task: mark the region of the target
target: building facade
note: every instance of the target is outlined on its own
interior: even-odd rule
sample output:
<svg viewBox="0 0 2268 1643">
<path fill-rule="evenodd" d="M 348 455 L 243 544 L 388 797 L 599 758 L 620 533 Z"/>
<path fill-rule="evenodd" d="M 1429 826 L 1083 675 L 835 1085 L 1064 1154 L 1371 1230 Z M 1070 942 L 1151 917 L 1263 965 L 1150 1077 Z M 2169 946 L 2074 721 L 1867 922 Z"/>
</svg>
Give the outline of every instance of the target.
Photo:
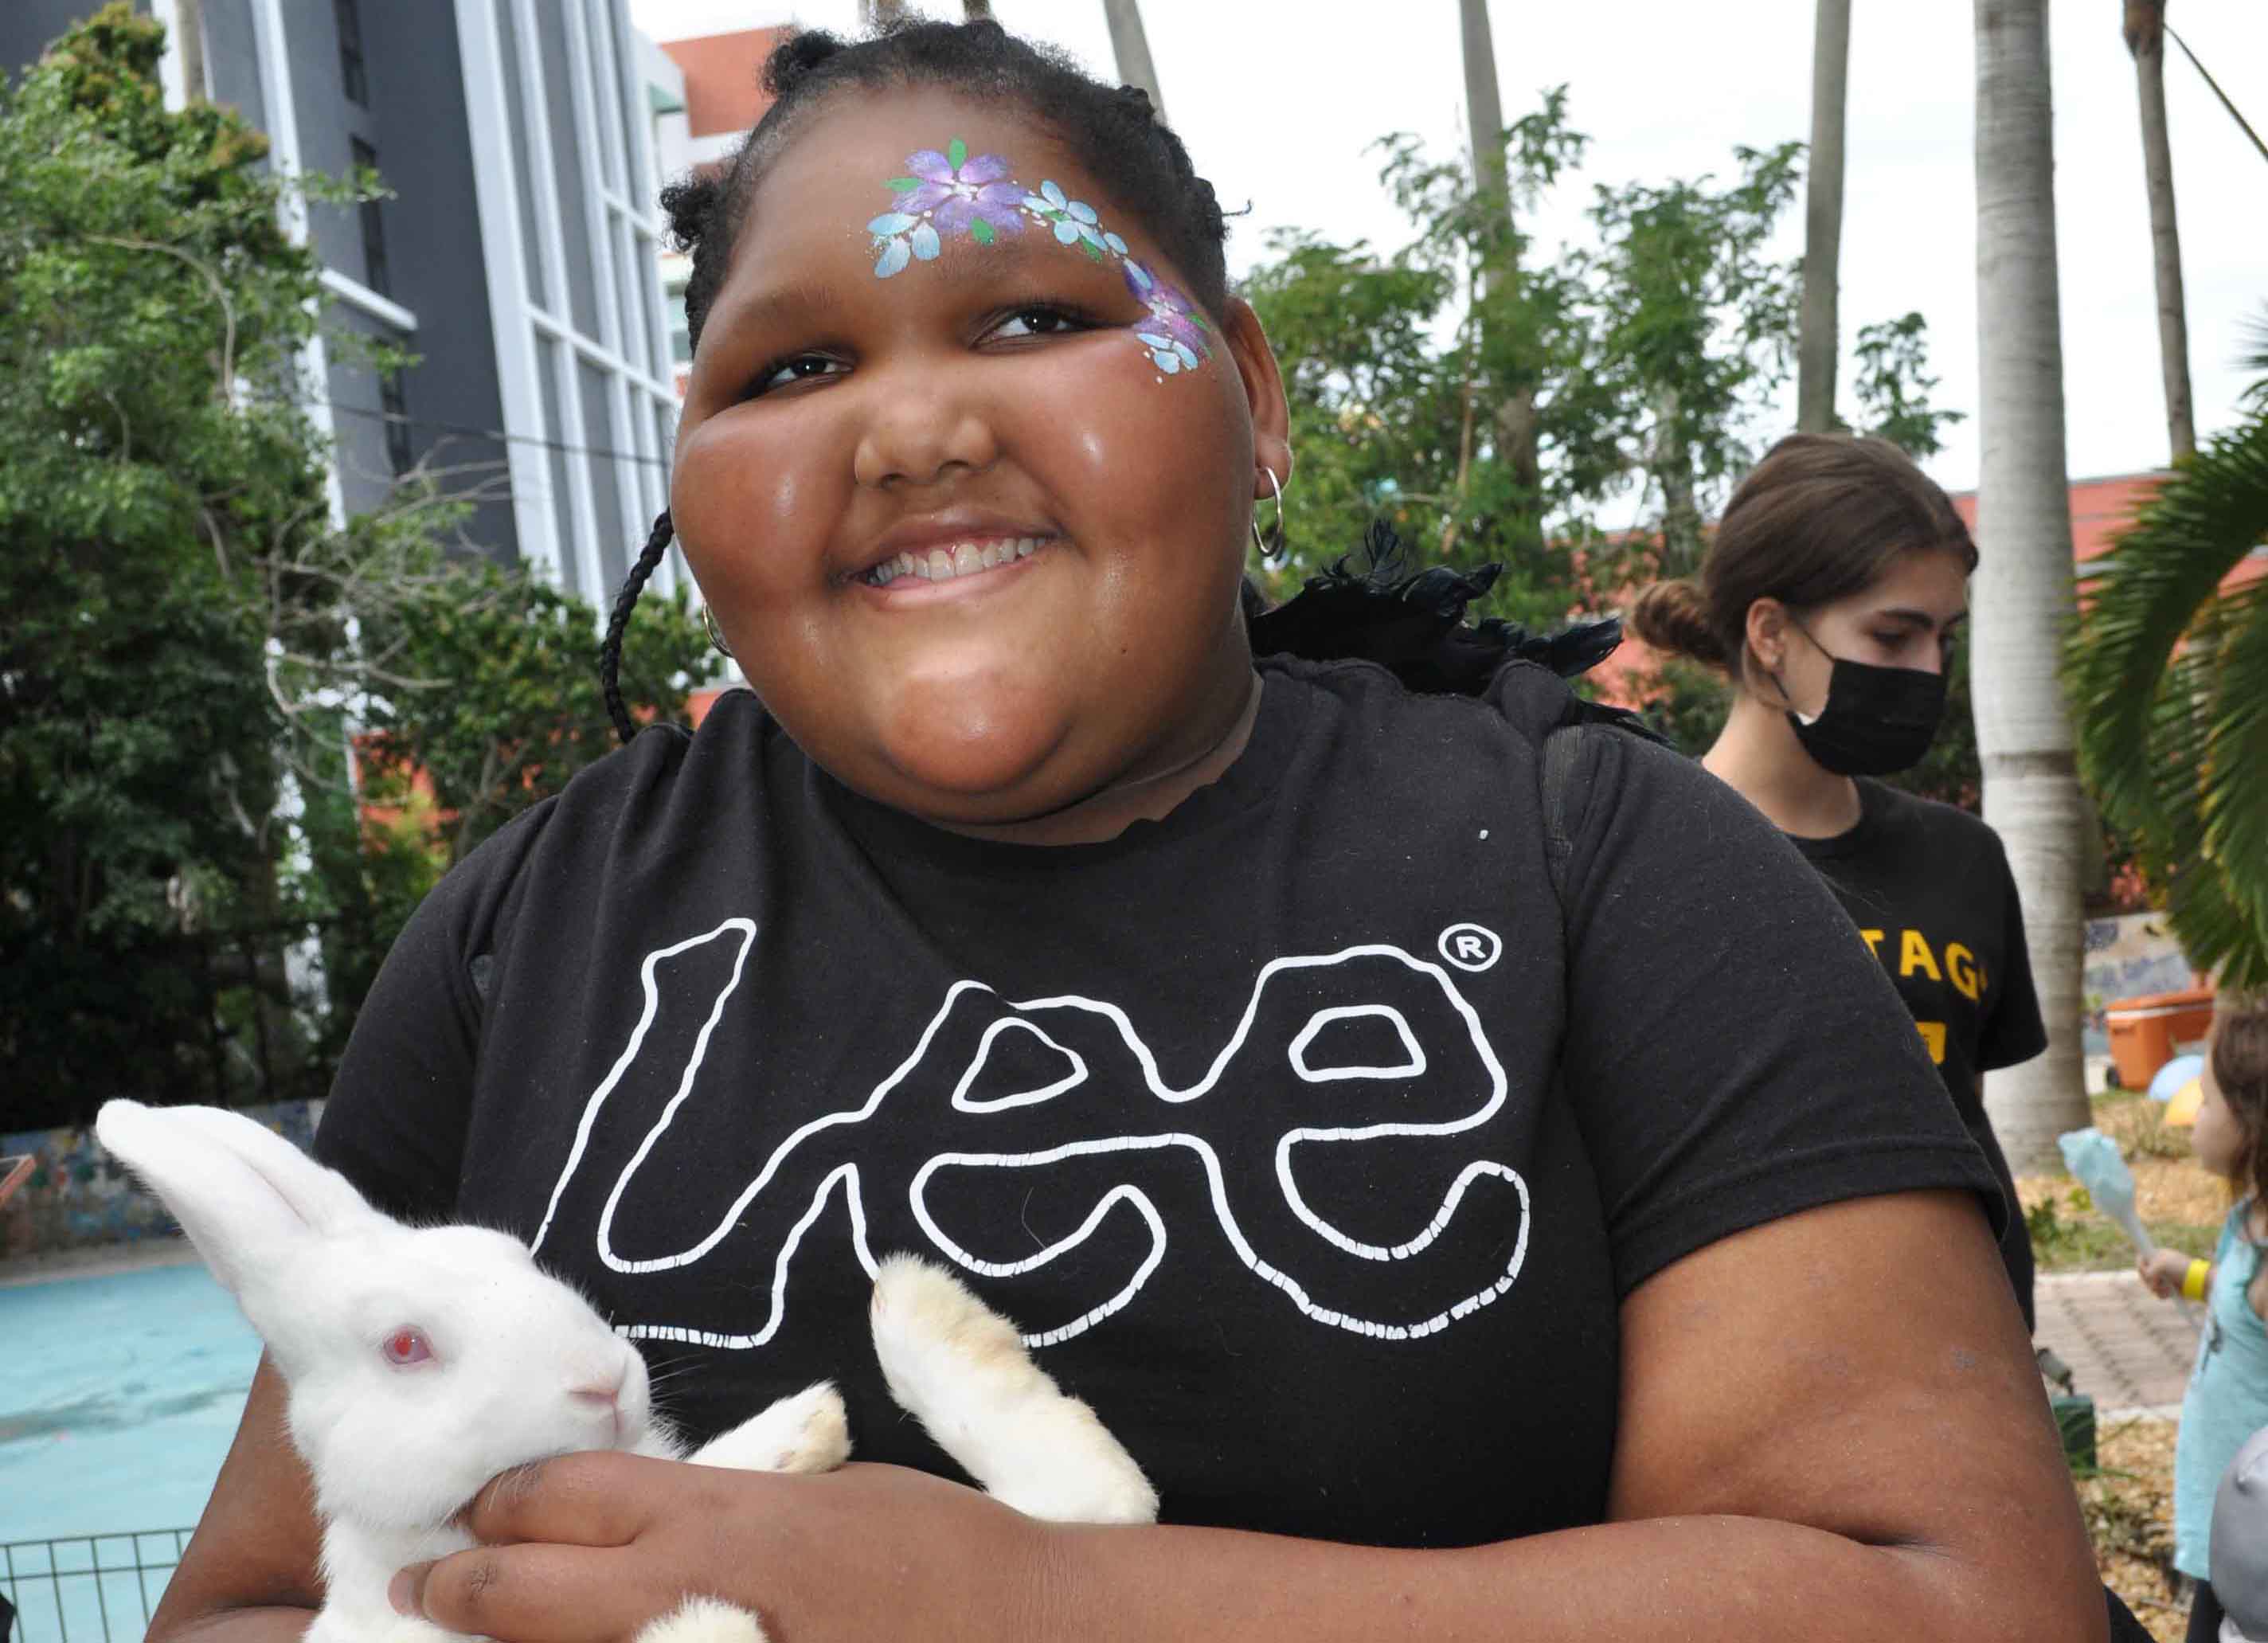
<svg viewBox="0 0 2268 1643">
<path fill-rule="evenodd" d="M 171 102 L 200 96 L 233 107 L 269 137 L 272 163 L 288 172 L 379 172 L 394 196 L 351 207 L 309 207 L 289 225 L 323 263 L 326 337 L 303 360 L 312 416 L 334 439 L 333 508 L 340 516 L 376 507 L 416 464 L 477 502 L 466 534 L 486 556 L 538 570 L 586 601 L 606 605 L 665 501 L 677 403 L 659 258 L 657 122 L 682 110 L 683 76 L 629 26 L 626 0 L 137 0 L 169 30 L 163 74 Z M 98 0 L 11 0 L 0 9 L 0 66 L 26 63 Z M 414 367 L 383 374 L 351 359 L 349 333 L 401 344 L 419 357 Z M 674 553 L 657 578 L 665 592 L 686 574 Z"/>
<path fill-rule="evenodd" d="M 658 156 L 663 177 L 670 180 L 727 163 L 773 99 L 762 87 L 762 70 L 771 51 L 792 30 L 785 25 L 661 41 L 657 49 L 677 72 L 683 90 L 679 107 L 659 119 L 657 128 Z M 669 328 L 673 385 L 682 398 L 692 349 L 683 298 L 690 271 L 689 258 L 664 245 L 659 262 Z"/>
</svg>

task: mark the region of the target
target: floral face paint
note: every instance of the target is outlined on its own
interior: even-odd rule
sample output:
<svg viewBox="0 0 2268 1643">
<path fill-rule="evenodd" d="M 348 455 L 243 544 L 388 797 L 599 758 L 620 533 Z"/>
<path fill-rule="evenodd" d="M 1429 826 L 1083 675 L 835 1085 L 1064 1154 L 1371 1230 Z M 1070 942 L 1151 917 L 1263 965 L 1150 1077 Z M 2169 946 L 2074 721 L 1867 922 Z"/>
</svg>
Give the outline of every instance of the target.
<svg viewBox="0 0 2268 1643">
<path fill-rule="evenodd" d="M 1150 309 L 1150 317 L 1134 334 L 1162 376 L 1196 368 L 1211 357 L 1210 322 L 1185 294 L 1131 258 L 1124 239 L 1103 228 L 1093 207 L 1069 197 L 1054 181 L 1043 181 L 1035 193 L 1011 178 L 1009 162 L 996 154 L 969 156 L 965 143 L 955 137 L 944 151 L 923 150 L 907 158 L 905 175 L 889 180 L 887 186 L 897 195 L 892 209 L 867 223 L 879 254 L 874 274 L 888 279 L 915 262 L 936 259 L 946 237 L 964 237 L 986 246 L 1034 226 L 1044 227 L 1065 247 L 1076 247 L 1093 262 L 1118 261 L 1130 292 Z"/>
</svg>

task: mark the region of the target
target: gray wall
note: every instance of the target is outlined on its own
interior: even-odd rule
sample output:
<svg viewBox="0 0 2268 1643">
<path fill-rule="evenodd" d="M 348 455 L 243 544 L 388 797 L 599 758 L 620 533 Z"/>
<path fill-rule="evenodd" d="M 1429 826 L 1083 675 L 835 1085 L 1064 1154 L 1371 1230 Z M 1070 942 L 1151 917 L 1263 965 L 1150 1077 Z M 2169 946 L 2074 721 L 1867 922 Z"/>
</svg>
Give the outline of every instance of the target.
<svg viewBox="0 0 2268 1643">
<path fill-rule="evenodd" d="M 421 422 L 476 431 L 501 429 L 504 420 L 453 4 L 449 0 L 363 0 L 363 44 L 375 125 L 368 139 L 378 151 L 381 172 L 401 197 L 384 203 L 386 236 L 395 300 L 418 315 L 419 330 L 412 343 L 422 360 L 403 383 L 409 414 Z M 482 434 L 417 424 L 413 448 L 439 466 L 491 464 L 492 489 L 503 489 L 504 445 Z M 518 558 L 518 543 L 509 502 L 483 505 L 465 528 L 488 555 L 507 564 Z M 324 32 L 333 27 L 324 7 Z"/>
<path fill-rule="evenodd" d="M 0 70 L 11 81 L 19 77 L 22 69 L 37 61 L 50 43 L 77 22 L 100 10 L 100 0 L 6 0 L 0 4 Z M 146 4 L 137 4 L 136 10 L 146 10 Z"/>
</svg>

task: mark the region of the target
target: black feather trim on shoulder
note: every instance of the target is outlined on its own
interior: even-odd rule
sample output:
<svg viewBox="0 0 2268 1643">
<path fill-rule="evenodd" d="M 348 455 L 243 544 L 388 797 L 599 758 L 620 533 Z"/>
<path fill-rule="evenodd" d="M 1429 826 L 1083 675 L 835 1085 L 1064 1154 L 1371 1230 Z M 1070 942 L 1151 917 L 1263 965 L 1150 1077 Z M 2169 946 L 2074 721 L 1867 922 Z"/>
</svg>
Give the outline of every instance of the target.
<svg viewBox="0 0 2268 1643">
<path fill-rule="evenodd" d="M 1350 569 L 1351 555 L 1307 581 L 1301 592 L 1280 606 L 1254 613 L 1248 623 L 1255 654 L 1287 654 L 1311 659 L 1362 659 L 1385 667 L 1415 691 L 1477 696 L 1506 663 L 1516 659 L 1537 662 L 1564 677 L 1573 677 L 1605 659 L 1622 642 L 1621 623 L 1615 619 L 1577 624 L 1552 635 L 1534 635 L 1520 625 L 1493 616 L 1469 624 L 1464 613 L 1499 577 L 1501 565 L 1486 564 L 1467 573 L 1440 565 L 1407 574 L 1408 552 L 1390 525 L 1381 519 L 1370 527 L 1362 551 L 1367 568 Z"/>
</svg>

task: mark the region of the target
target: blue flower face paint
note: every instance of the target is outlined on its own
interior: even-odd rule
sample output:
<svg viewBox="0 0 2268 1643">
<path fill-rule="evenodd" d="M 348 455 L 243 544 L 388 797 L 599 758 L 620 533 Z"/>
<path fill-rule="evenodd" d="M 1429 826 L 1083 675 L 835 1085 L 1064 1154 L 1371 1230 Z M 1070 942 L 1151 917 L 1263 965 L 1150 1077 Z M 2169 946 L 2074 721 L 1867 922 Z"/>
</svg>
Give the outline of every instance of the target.
<svg viewBox="0 0 2268 1643">
<path fill-rule="evenodd" d="M 1076 247 L 1092 262 L 1120 262 L 1129 290 L 1151 310 L 1133 334 L 1161 375 L 1177 374 L 1211 359 L 1210 323 L 1186 295 L 1130 257 L 1125 239 L 1103 227 L 1091 205 L 1070 198 L 1055 181 L 1043 181 L 1035 193 L 1012 179 L 1008 161 L 997 154 L 969 156 L 965 143 L 955 137 L 944 151 L 924 150 L 908 157 L 905 175 L 887 181 L 895 195 L 893 209 L 868 221 L 878 254 L 875 275 L 888 279 L 916 262 L 935 260 L 947 237 L 962 237 L 986 246 L 1034 226 L 1045 228 L 1064 247 Z"/>
</svg>

